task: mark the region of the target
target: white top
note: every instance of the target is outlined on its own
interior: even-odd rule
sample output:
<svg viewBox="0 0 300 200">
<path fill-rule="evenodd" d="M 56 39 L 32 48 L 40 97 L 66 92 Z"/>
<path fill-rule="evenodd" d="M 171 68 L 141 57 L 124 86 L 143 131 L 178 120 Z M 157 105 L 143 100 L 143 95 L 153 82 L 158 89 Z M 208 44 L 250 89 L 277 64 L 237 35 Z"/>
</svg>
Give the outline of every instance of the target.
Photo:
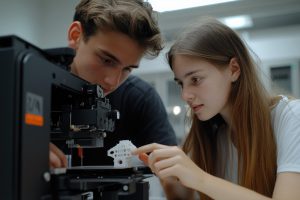
<svg viewBox="0 0 300 200">
<path fill-rule="evenodd" d="M 277 163 L 278 167 L 277 169 L 277 173 L 284 172 L 300 172 L 300 100 L 289 100 L 285 97 L 283 97 L 272 111 L 271 113 L 272 119 L 272 123 L 277 144 Z"/>
<path fill-rule="evenodd" d="M 277 146 L 277 173 L 284 172 L 295 172 L 300 173 L 300 99 L 290 100 L 286 97 L 282 95 L 282 98 L 274 108 L 271 112 L 271 120 Z M 231 143 L 231 152 L 232 166 L 229 161 L 226 167 L 225 179 L 229 181 L 237 183 L 237 168 L 238 162 L 236 148 Z M 223 140 L 222 145 L 226 144 L 226 140 L 223 133 Z"/>
</svg>

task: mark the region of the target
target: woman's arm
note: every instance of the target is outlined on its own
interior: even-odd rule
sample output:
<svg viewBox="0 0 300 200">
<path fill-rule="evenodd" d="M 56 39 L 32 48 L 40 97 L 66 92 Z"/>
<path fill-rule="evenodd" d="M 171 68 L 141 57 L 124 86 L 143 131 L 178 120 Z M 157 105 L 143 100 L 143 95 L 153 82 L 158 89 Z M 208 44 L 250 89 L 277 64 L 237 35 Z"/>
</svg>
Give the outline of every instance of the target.
<svg viewBox="0 0 300 200">
<path fill-rule="evenodd" d="M 139 148 L 133 152 L 135 154 L 151 152 L 148 159 L 149 166 L 158 177 L 164 181 L 169 178 L 176 178 L 184 186 L 193 190 L 199 191 L 217 200 L 269 200 L 273 199 L 278 200 L 299 200 L 300 194 L 300 173 L 279 173 L 277 177 L 274 193 L 272 198 L 269 198 L 249 189 L 232 183 L 223 179 L 210 175 L 197 166 L 180 148 L 156 144 L 150 144 Z M 172 184 L 166 182 L 165 188 L 167 186 L 172 188 Z"/>
<path fill-rule="evenodd" d="M 300 199 L 300 173 L 284 172 L 277 174 L 277 177 L 273 194 L 273 199 L 279 200 L 284 199 L 289 199 L 293 200 L 296 199 Z"/>
<path fill-rule="evenodd" d="M 206 174 L 204 179 L 203 184 L 199 185 L 194 188 L 197 190 L 202 191 L 212 198 L 218 200 L 218 199 L 227 200 L 240 200 L 241 198 L 244 200 L 272 200 L 270 199 L 279 200 L 299 200 L 300 196 L 300 173 L 280 173 L 277 177 L 275 188 L 273 193 L 273 197 L 271 198 L 266 197 L 258 193 L 248 189 L 224 180 L 213 176 L 208 174 Z"/>
<path fill-rule="evenodd" d="M 160 181 L 162 186 L 164 190 L 166 196 L 168 200 L 194 200 L 195 198 L 195 191 L 191 189 L 184 187 L 177 179 L 173 177 L 168 177 L 170 178 L 160 179 Z"/>
</svg>

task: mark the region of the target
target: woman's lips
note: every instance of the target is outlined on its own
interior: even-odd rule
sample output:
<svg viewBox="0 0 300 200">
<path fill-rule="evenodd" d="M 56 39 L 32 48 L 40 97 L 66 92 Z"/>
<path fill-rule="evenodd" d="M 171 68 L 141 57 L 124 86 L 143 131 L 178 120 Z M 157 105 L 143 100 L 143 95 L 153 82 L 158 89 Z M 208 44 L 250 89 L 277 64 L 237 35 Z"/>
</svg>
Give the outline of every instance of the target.
<svg viewBox="0 0 300 200">
<path fill-rule="evenodd" d="M 200 111 L 204 105 L 205 104 L 199 104 L 201 105 L 197 105 L 192 107 L 194 112 L 195 112 L 195 113 Z"/>
</svg>

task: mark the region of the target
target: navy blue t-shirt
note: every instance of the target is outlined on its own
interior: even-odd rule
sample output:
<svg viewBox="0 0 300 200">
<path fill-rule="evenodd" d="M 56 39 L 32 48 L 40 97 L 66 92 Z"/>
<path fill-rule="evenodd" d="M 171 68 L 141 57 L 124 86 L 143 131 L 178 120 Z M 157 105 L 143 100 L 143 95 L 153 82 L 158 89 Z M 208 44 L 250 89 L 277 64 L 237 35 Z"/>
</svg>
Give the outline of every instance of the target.
<svg viewBox="0 0 300 200">
<path fill-rule="evenodd" d="M 116 109 L 120 111 L 120 118 L 116 123 L 116 130 L 112 133 L 108 133 L 107 136 L 104 140 L 104 148 L 84 149 L 83 165 L 113 165 L 113 158 L 107 156 L 107 150 L 116 145 L 117 145 L 120 140 L 129 140 L 137 147 L 154 142 L 169 145 L 177 145 L 176 137 L 173 129 L 168 119 L 166 111 L 162 101 L 155 89 L 150 84 L 135 76 L 130 76 L 117 90 L 107 96 L 109 99 L 113 109 Z M 79 165 L 79 161 L 75 154 L 73 157 L 73 165 Z"/>
</svg>

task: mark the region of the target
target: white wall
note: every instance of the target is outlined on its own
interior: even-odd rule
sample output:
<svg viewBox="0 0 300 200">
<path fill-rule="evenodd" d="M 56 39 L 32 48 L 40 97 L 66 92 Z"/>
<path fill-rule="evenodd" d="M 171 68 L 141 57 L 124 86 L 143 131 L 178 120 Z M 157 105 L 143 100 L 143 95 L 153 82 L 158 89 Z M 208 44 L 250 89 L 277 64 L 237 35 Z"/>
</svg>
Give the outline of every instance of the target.
<svg viewBox="0 0 300 200">
<path fill-rule="evenodd" d="M 78 0 L 39 0 L 43 2 L 41 9 L 43 12 L 41 27 L 38 31 L 40 36 L 39 39 L 39 46 L 46 48 L 56 47 L 67 46 L 67 31 L 70 24 L 72 22 L 76 4 L 80 1 Z"/>
<path fill-rule="evenodd" d="M 267 87 L 269 88 L 271 87 L 270 76 L 270 67 L 282 66 L 291 65 L 291 86 L 292 91 L 291 95 L 300 98 L 300 34 L 300 26 L 288 26 L 290 27 L 285 27 L 260 31 L 258 31 L 245 35 L 245 39 L 254 52 L 260 57 L 264 81 Z M 288 91 L 283 91 L 284 94 Z"/>
<path fill-rule="evenodd" d="M 296 26 L 293 26 L 262 30 L 241 33 L 242 37 L 249 46 L 257 55 L 261 60 L 263 62 L 280 60 L 295 59 L 300 59 L 300 25 Z M 136 70 L 137 75 L 138 74 L 153 73 L 159 71 L 168 71 L 170 70 L 166 62 L 165 55 L 166 52 L 171 43 L 166 45 L 167 47 L 157 59 L 151 60 L 143 59 L 141 65 L 140 69 Z"/>
<path fill-rule="evenodd" d="M 78 0 L 0 0 L 0 35 L 12 34 L 17 35 L 30 42 L 42 48 L 58 47 L 67 45 L 67 32 L 68 26 L 72 20 L 76 4 L 80 1 Z"/>
<path fill-rule="evenodd" d="M 274 59 L 278 60 L 294 58 L 300 58 L 300 25 L 296 26 L 290 26 L 278 28 L 263 30 L 252 32 L 247 36 L 245 34 L 245 40 L 263 61 L 273 60 Z"/>
<path fill-rule="evenodd" d="M 67 46 L 67 28 L 72 19 L 75 7 L 79 0 L 0 0 L 0 35 L 11 34 L 16 34 L 43 48 L 63 46 Z M 300 25 L 298 26 L 284 27 L 280 28 L 254 31 L 247 33 L 242 33 L 242 35 L 251 48 L 252 48 L 263 61 L 266 60 L 298 58 L 300 57 Z M 142 59 L 141 68 L 136 71 L 137 74 L 150 73 L 157 71 L 168 71 L 169 69 L 165 60 L 165 51 L 156 59 L 152 60 Z M 170 44 L 166 44 L 167 48 Z"/>
<path fill-rule="evenodd" d="M 38 44 L 39 31 L 38 33 L 37 28 L 40 22 L 41 10 L 39 10 L 41 4 L 40 0 L 0 0 L 0 35 L 14 34 L 19 36 L 35 44 Z"/>
</svg>

